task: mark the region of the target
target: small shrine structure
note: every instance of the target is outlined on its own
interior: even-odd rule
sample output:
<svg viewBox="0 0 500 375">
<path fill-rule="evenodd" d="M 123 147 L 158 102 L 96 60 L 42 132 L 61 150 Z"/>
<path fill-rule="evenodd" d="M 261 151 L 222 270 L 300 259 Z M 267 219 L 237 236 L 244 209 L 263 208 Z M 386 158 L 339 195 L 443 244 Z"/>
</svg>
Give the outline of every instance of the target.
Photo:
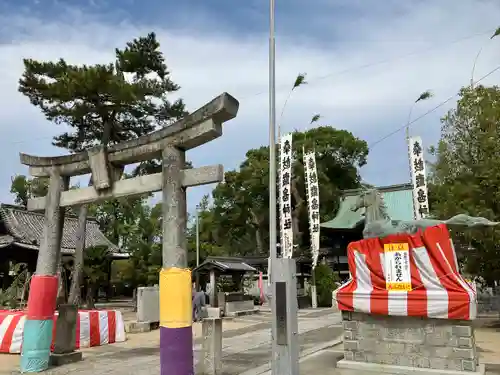
<svg viewBox="0 0 500 375">
<path fill-rule="evenodd" d="M 210 290 L 209 297 L 211 306 L 220 308 L 223 315 L 227 316 L 231 316 L 243 314 L 254 311 L 254 298 L 250 295 L 245 293 L 244 286 L 244 276 L 257 274 L 258 270 L 241 260 L 229 257 L 209 257 L 191 272 L 200 283 L 202 289 L 206 291 L 208 284 L 210 284 Z M 227 290 L 218 290 L 218 285 L 225 283 L 231 284 L 231 288 Z"/>
</svg>

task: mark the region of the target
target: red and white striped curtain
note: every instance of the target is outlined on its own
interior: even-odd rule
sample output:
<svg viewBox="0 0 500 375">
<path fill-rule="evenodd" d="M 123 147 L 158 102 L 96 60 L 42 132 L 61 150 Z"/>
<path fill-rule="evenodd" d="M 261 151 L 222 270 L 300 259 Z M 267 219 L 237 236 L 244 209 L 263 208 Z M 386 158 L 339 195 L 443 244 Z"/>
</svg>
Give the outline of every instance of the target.
<svg viewBox="0 0 500 375">
<path fill-rule="evenodd" d="M 348 247 L 348 262 L 352 279 L 340 287 L 336 294 L 337 303 L 339 310 L 354 311 L 383 315 L 416 316 L 432 318 L 471 320 L 476 317 L 477 300 L 475 291 L 459 273 L 456 254 L 446 226 L 442 224 L 427 228 L 414 235 L 404 234 L 395 234 L 382 238 L 372 238 L 350 243 Z M 410 290 L 388 290 L 387 279 L 388 272 L 386 258 L 388 244 L 407 244 L 411 285 Z"/>
</svg>

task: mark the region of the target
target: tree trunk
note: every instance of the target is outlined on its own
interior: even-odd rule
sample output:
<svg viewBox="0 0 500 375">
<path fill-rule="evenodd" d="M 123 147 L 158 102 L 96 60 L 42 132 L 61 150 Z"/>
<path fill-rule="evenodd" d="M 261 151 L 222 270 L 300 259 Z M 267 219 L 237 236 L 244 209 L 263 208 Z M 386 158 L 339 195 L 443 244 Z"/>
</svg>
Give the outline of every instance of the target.
<svg viewBox="0 0 500 375">
<path fill-rule="evenodd" d="M 89 279 L 87 286 L 86 298 L 86 302 L 85 304 L 87 309 L 91 310 L 95 309 L 94 296 L 94 286 L 90 280 Z"/>
<path fill-rule="evenodd" d="M 262 240 L 260 228 L 256 228 L 255 237 L 258 254 L 263 254 L 263 242 Z"/>
<path fill-rule="evenodd" d="M 263 244 L 260 227 L 260 222 L 257 215 L 252 211 L 254 210 L 250 210 L 250 213 L 252 217 L 252 220 L 255 230 L 256 245 L 258 254 L 262 254 L 263 252 Z"/>
<path fill-rule="evenodd" d="M 75 242 L 76 244 L 74 258 L 74 264 L 73 273 L 68 301 L 69 304 L 79 305 L 81 292 L 80 289 L 83 273 L 84 254 L 86 233 L 86 225 L 88 213 L 88 205 L 84 205 L 80 207 L 78 221 L 78 225 Z"/>
<path fill-rule="evenodd" d="M 61 305 L 59 304 L 64 304 L 67 299 L 67 292 L 66 277 L 67 277 L 65 269 L 61 260 L 61 264 L 59 264 L 59 280 L 57 296 L 57 306 Z"/>
</svg>

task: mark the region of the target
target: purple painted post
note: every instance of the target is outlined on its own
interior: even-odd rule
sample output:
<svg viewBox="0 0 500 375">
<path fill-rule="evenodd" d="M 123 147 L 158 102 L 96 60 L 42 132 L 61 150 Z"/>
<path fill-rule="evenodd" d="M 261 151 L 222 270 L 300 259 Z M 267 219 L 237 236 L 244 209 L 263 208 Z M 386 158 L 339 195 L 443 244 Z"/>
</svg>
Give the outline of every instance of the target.
<svg viewBox="0 0 500 375">
<path fill-rule="evenodd" d="M 177 374 L 182 375 L 186 374 L 193 375 L 193 353 L 192 348 L 193 344 L 192 331 L 192 326 L 188 327 L 180 328 L 172 328 L 160 327 L 160 351 L 161 375 L 168 375 Z"/>
</svg>

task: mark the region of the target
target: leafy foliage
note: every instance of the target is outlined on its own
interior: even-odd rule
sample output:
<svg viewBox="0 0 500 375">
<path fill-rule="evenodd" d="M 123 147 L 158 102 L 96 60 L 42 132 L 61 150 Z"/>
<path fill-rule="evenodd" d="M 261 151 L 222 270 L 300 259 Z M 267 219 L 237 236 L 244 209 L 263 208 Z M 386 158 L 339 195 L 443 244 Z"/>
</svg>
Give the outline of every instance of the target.
<svg viewBox="0 0 500 375">
<path fill-rule="evenodd" d="M 13 280 L 11 284 L 7 289 L 3 290 L 0 289 L 0 307 L 7 309 L 15 309 L 19 307 L 19 300 L 18 302 L 19 291 L 23 291 L 24 294 L 23 297 L 27 296 L 28 288 L 28 282 L 27 278 L 28 274 L 28 270 L 23 263 L 18 263 L 9 268 L 11 273 L 12 272 L 14 276 Z"/>
<path fill-rule="evenodd" d="M 315 275 L 316 288 L 317 294 L 317 301 L 319 307 L 332 307 L 332 293 L 336 286 L 335 282 L 338 281 L 338 277 L 328 265 L 324 264 L 318 264 L 314 271 Z"/>
<path fill-rule="evenodd" d="M 427 90 L 420 94 L 420 96 L 416 99 L 415 103 L 418 103 L 416 102 L 427 100 L 433 97 L 433 93 L 429 90 Z"/>
<path fill-rule="evenodd" d="M 48 186 L 48 179 L 42 178 L 28 178 L 23 175 L 17 175 L 12 178 L 10 191 L 14 196 L 14 200 L 16 204 L 26 207 L 28 203 L 28 200 L 32 198 L 45 196 L 47 194 Z"/>
<path fill-rule="evenodd" d="M 473 88 L 467 87 L 462 89 L 456 108 L 450 110 L 442 120 L 441 138 L 438 146 L 431 150 L 436 158 L 431 171 L 430 200 L 431 213 L 438 218 L 448 218 L 459 213 L 465 213 L 474 216 L 481 216 L 494 221 L 500 221 L 500 193 L 498 187 L 500 183 L 500 130 L 498 126 L 500 122 L 500 90 L 497 86 L 491 87 L 478 86 Z M 454 235 L 468 273 L 482 276 L 489 282 L 500 279 L 500 228 L 458 231 Z"/>
<path fill-rule="evenodd" d="M 161 204 L 151 207 L 148 203 L 147 197 L 128 197 L 106 202 L 98 206 L 91 206 L 90 213 L 95 216 L 107 238 L 119 245 L 123 252 L 128 252 L 131 256 L 128 262 L 119 262 L 120 267 L 113 277 L 115 281 L 136 286 L 140 285 L 144 286 L 158 284 L 158 272 L 161 266 Z"/>
<path fill-rule="evenodd" d="M 292 89 L 293 90 L 301 86 L 302 85 L 307 84 L 306 77 L 306 73 L 299 73 L 294 82 Z"/>
<path fill-rule="evenodd" d="M 213 206 L 210 210 L 213 216 L 213 224 L 210 228 L 213 241 L 231 255 L 259 254 L 263 255 L 268 253 L 267 243 L 269 239 L 268 208 L 269 155 L 268 146 L 247 151 L 246 158 L 238 170 L 226 172 L 224 183 L 219 184 L 213 192 Z M 292 188 L 292 212 L 294 231 L 297 237 L 295 243 L 302 247 L 308 247 L 309 239 L 303 163 L 303 149 L 315 148 L 316 152 L 321 202 L 321 219 L 325 221 L 333 217 L 338 207 L 341 190 L 358 187 L 360 183 L 358 168 L 365 164 L 368 151 L 366 143 L 354 137 L 350 132 L 323 126 L 304 132 L 294 132 L 293 153 L 294 158 Z"/>
<path fill-rule="evenodd" d="M 135 39 L 123 49 L 115 49 L 115 63 L 77 66 L 68 64 L 63 58 L 56 62 L 42 62 L 29 59 L 24 60 L 25 70 L 19 82 L 19 91 L 30 99 L 31 103 L 39 108 L 49 121 L 70 126 L 74 131 L 64 133 L 54 138 L 53 145 L 77 152 L 99 144 L 117 143 L 149 133 L 159 126 L 165 126 L 185 115 L 184 104 L 180 99 L 172 103 L 167 100 L 167 94 L 178 90 L 179 86 L 171 81 L 160 46 L 153 32 L 144 37 Z"/>
</svg>

